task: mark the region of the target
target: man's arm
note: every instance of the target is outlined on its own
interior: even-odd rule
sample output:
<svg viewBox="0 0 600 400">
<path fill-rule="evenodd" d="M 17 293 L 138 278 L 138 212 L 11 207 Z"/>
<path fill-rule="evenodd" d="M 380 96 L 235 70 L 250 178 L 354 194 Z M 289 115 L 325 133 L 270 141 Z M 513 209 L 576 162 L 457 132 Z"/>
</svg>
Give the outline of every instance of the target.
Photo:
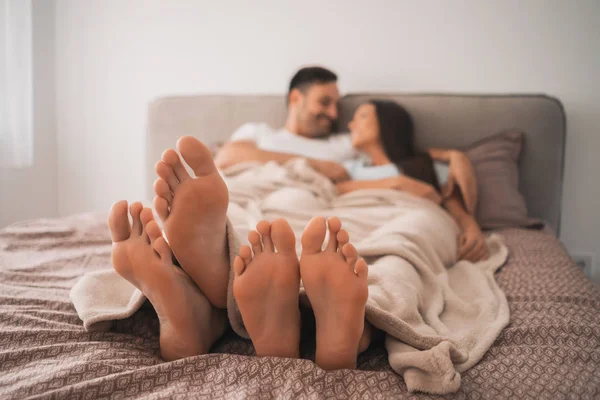
<svg viewBox="0 0 600 400">
<path fill-rule="evenodd" d="M 228 142 L 224 144 L 215 157 L 215 162 L 218 168 L 226 168 L 239 163 L 256 161 L 262 163 L 273 161 L 282 164 L 298 156 L 292 154 L 275 152 L 262 150 L 258 148 L 255 142 L 243 140 L 244 141 L 238 141 Z"/>
<path fill-rule="evenodd" d="M 465 210 L 465 207 L 459 191 L 454 189 L 449 198 L 443 201 L 444 206 L 452 216 L 460 227 L 462 232 L 459 238 L 459 260 L 467 260 L 472 262 L 476 262 L 487 258 L 489 254 L 487 246 L 485 242 L 483 234 L 475 218 Z"/>
<path fill-rule="evenodd" d="M 350 181 L 339 183 L 336 186 L 339 195 L 362 189 L 392 189 L 409 192 L 414 195 L 428 199 L 439 205 L 441 203 L 442 199 L 433 186 L 406 176 L 401 175 L 394 177 L 376 180 Z"/>
<path fill-rule="evenodd" d="M 335 182 L 341 182 L 349 179 L 348 172 L 343 166 L 336 162 L 302 157 L 295 154 L 276 152 L 263 150 L 258 148 L 255 142 L 251 141 L 240 140 L 226 143 L 219 151 L 215 158 L 215 163 L 217 167 L 223 169 L 239 163 L 256 161 L 262 163 L 273 161 L 279 164 L 283 164 L 288 161 L 295 158 L 305 158 L 310 166 L 330 179 Z"/>
</svg>

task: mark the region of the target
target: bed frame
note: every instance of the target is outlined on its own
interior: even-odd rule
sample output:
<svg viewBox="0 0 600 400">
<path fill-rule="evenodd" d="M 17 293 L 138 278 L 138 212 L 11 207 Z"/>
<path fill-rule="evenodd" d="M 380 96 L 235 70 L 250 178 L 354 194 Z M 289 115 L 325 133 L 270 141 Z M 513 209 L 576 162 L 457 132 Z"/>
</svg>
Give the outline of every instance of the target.
<svg viewBox="0 0 600 400">
<path fill-rule="evenodd" d="M 404 106 L 412 115 L 415 125 L 417 147 L 463 148 L 476 141 L 509 128 L 519 128 L 527 134 L 520 162 L 519 188 L 526 200 L 530 216 L 543 219 L 556 234 L 560 234 L 561 200 L 563 180 L 566 121 L 564 109 L 559 100 L 545 95 L 523 95 L 407 94 L 385 93 L 346 94 L 340 101 L 339 131 L 346 131 L 347 124 L 357 106 L 369 99 L 378 98 L 395 100 Z M 146 185 L 148 198 L 153 198 L 152 184 L 155 179 L 154 166 L 164 150 L 175 145 L 177 138 L 183 135 L 193 135 L 208 144 L 226 141 L 239 126 L 247 122 L 266 122 L 275 127 L 283 126 L 286 114 L 285 97 L 280 95 L 194 95 L 158 98 L 150 104 L 148 114 L 147 166 Z"/>
</svg>

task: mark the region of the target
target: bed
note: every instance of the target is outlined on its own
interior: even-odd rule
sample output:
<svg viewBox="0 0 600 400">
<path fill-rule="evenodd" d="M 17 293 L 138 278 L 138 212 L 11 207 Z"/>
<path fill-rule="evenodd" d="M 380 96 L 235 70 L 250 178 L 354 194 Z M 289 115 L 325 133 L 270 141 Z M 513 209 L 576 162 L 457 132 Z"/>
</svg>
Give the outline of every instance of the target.
<svg viewBox="0 0 600 400">
<path fill-rule="evenodd" d="M 308 340 L 303 342 L 304 359 L 254 358 L 251 344 L 230 331 L 213 346 L 211 354 L 165 363 L 158 357 L 158 321 L 149 303 L 129 318 L 114 322 L 108 332 L 86 332 L 68 296 L 70 289 L 84 273 L 110 267 L 110 242 L 104 214 L 84 214 L 62 218 L 19 222 L 0 231 L 0 398 L 137 398 L 142 397 L 253 398 L 441 398 L 425 394 L 409 394 L 401 377 L 390 368 L 384 347 L 377 342 L 358 358 L 358 370 L 322 371 L 310 359 L 314 345 Z M 560 233 L 560 209 L 565 136 L 565 116 L 559 101 L 545 96 L 519 95 L 508 96 L 356 94 L 343 97 L 340 110 L 340 128 L 348 121 L 355 107 L 369 97 L 393 98 L 406 106 L 414 117 L 418 147 L 464 147 L 499 130 L 516 127 L 527 134 L 519 165 L 519 188 L 527 202 L 530 216 L 546 221 L 545 229 L 504 228 L 494 230 L 502 235 L 511 252 L 508 261 L 497 274 L 497 280 L 506 295 L 510 308 L 510 322 L 481 361 L 463 374 L 461 388 L 452 398 L 599 398 L 600 387 L 600 292 L 571 260 L 556 235 Z M 150 104 L 148 118 L 147 163 L 148 197 L 152 198 L 153 165 L 165 148 L 174 146 L 177 136 L 191 134 L 211 144 L 226 140 L 233 130 L 246 121 L 265 121 L 275 126 L 282 125 L 286 107 L 282 96 L 178 96 L 158 99 Z"/>
</svg>

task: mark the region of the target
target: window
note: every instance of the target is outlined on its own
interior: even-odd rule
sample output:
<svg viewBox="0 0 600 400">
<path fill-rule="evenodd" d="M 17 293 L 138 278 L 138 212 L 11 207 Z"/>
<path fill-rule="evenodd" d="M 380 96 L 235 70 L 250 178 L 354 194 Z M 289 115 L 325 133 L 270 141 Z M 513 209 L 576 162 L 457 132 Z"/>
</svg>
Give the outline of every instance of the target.
<svg viewBox="0 0 600 400">
<path fill-rule="evenodd" d="M 31 0 L 0 0 L 0 167 L 24 167 L 32 165 L 33 159 L 33 106 L 32 83 L 32 29 Z"/>
</svg>

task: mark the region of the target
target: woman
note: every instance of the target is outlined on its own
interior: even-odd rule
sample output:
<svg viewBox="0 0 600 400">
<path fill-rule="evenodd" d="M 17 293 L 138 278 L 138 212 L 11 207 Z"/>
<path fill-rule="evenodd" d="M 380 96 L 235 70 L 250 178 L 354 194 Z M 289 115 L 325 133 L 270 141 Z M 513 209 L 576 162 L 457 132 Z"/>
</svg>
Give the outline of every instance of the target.
<svg viewBox="0 0 600 400">
<path fill-rule="evenodd" d="M 473 216 L 476 196 L 474 182 L 463 182 L 456 180 L 454 176 L 465 176 L 461 173 L 452 174 L 452 169 L 473 169 L 463 152 L 452 150 L 430 149 L 427 154 L 418 154 L 414 148 L 412 119 L 407 111 L 394 101 L 373 100 L 358 107 L 352 120 L 349 124 L 353 147 L 361 152 L 361 157 L 344 164 L 352 180 L 336 184 L 339 193 L 344 194 L 355 190 L 384 188 L 405 191 L 444 205 L 463 231 L 459 239 L 460 251 L 459 258 L 474 262 L 487 258 L 488 252 L 481 230 Z M 446 163 L 452 164 L 449 174 Z"/>
</svg>

